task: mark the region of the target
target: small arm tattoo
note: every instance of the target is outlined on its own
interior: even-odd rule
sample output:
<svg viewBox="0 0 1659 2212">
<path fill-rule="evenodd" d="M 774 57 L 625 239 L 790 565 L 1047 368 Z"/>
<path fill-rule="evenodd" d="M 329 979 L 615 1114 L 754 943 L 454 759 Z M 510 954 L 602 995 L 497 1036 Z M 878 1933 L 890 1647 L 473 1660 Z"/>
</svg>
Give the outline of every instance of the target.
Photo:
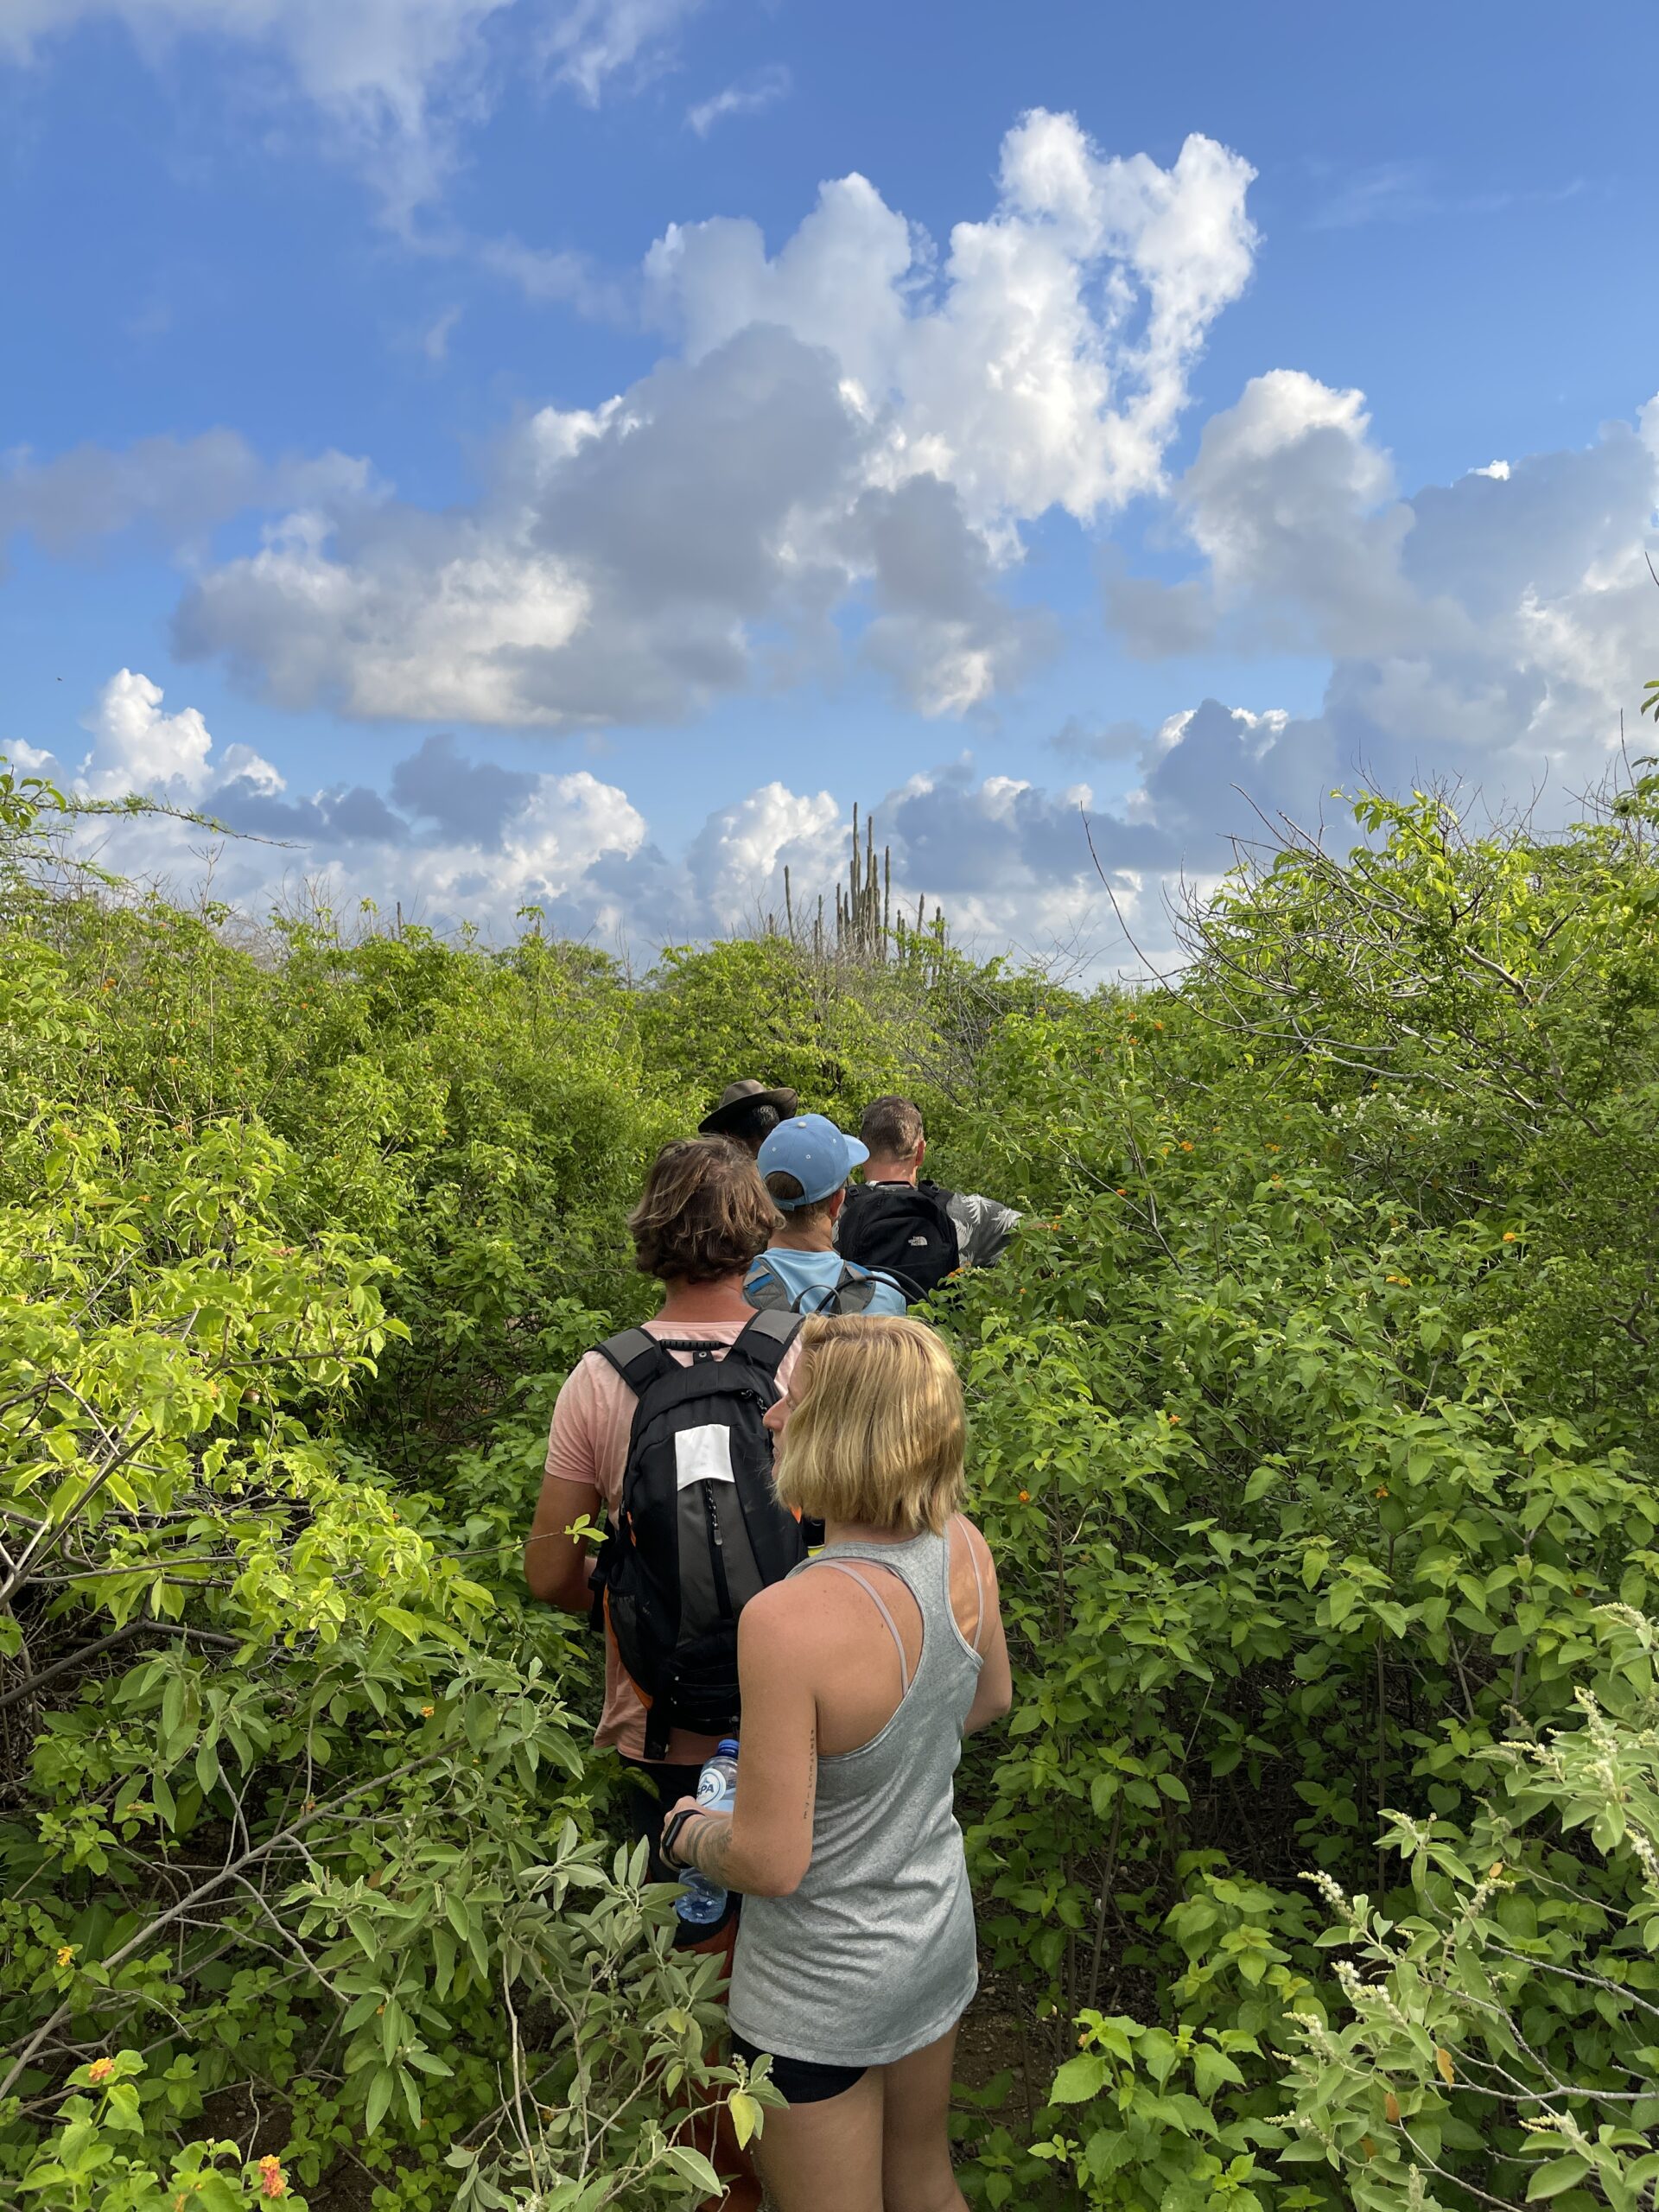
<svg viewBox="0 0 1659 2212">
<path fill-rule="evenodd" d="M 732 1841 L 732 1827 L 729 1816 L 705 1813 L 688 1823 L 680 1839 L 678 1855 L 714 1883 L 729 1888 L 728 1871 Z"/>
</svg>

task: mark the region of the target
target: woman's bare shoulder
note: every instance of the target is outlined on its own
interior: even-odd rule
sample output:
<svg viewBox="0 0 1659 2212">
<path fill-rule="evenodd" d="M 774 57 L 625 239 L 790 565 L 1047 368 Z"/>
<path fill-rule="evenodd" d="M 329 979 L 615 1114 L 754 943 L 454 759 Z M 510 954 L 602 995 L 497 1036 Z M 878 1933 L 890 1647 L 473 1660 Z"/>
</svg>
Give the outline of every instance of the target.
<svg viewBox="0 0 1659 2212">
<path fill-rule="evenodd" d="M 855 1626 L 862 1621 L 856 1590 L 847 1577 L 837 1573 L 805 1572 L 765 1587 L 746 1604 L 739 1618 L 739 1631 L 743 1648 L 752 1661 L 762 1656 L 807 1657 L 838 1645 L 844 1639 L 850 1621 Z"/>
<path fill-rule="evenodd" d="M 739 1618 L 739 1637 L 751 1653 L 765 1650 L 780 1653 L 811 1642 L 821 1629 L 823 1616 L 817 1592 L 810 1586 L 818 1578 L 802 1574 L 763 1587 L 744 1606 Z"/>
</svg>

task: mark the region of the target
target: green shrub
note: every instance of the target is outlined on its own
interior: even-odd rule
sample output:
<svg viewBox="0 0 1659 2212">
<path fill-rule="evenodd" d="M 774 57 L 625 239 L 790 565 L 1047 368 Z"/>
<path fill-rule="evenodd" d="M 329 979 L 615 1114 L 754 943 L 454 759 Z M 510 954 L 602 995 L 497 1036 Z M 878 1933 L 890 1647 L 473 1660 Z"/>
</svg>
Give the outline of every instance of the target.
<svg viewBox="0 0 1659 2212">
<path fill-rule="evenodd" d="M 584 1633 L 526 1602 L 517 1568 L 554 1394 L 583 1349 L 650 1306 L 623 1225 L 646 1161 L 738 1073 L 786 1083 L 845 1122 L 887 1088 L 921 1100 L 943 1179 L 1019 1203 L 1028 1217 L 1006 1260 L 936 1301 L 969 1386 L 973 1499 L 1000 1561 L 1016 1675 L 1010 1725 L 968 1747 L 960 1785 L 987 1971 L 1024 2029 L 1036 2110 L 1019 2108 L 1010 2069 L 962 2101 L 963 2183 L 976 2203 L 1159 2212 L 1559 2202 L 1648 2209 L 1655 2192 L 1654 1687 L 1659 892 L 1647 781 L 1567 838 L 1465 834 L 1438 802 L 1366 805 L 1345 861 L 1294 841 L 1198 915 L 1179 987 L 1078 995 L 925 943 L 888 960 L 817 954 L 779 936 L 670 953 L 646 978 L 531 930 L 503 950 L 310 918 L 263 933 L 126 894 L 71 867 L 54 796 L 0 775 L 0 2193 L 47 2208 L 268 2202 L 272 2158 L 296 2202 L 350 2173 L 378 2208 L 697 2202 L 689 2115 L 727 2101 L 747 2131 L 773 2094 L 715 2058 L 712 1977 L 667 1948 L 668 1900 L 616 1847 L 613 1769 L 586 1745 L 599 1670 Z"/>
</svg>

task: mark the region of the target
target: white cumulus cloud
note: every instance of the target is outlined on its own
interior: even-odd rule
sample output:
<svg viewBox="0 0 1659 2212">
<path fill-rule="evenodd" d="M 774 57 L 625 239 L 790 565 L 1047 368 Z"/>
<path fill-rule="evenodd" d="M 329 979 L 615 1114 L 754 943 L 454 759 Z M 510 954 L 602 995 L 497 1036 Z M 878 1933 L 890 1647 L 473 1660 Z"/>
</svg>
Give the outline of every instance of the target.
<svg viewBox="0 0 1659 2212">
<path fill-rule="evenodd" d="M 200 713 L 192 707 L 169 717 L 162 712 L 162 690 L 144 676 L 123 668 L 108 682 L 84 723 L 94 742 L 80 763 L 74 779 L 76 790 L 94 798 L 120 797 L 133 791 L 194 800 L 208 781 L 212 739 Z"/>
<path fill-rule="evenodd" d="M 1392 785 L 1426 777 L 1460 777 L 1496 798 L 1523 797 L 1554 780 L 1557 803 L 1600 775 L 1618 740 L 1619 709 L 1638 695 L 1651 657 L 1655 596 L 1646 555 L 1655 542 L 1659 459 L 1640 429 L 1613 422 L 1586 448 L 1526 457 L 1402 497 L 1358 392 L 1334 391 L 1299 372 L 1279 371 L 1251 381 L 1236 405 L 1206 423 L 1196 460 L 1174 492 L 1174 510 L 1199 561 L 1195 575 L 1173 584 L 1117 574 L 1107 582 L 1108 613 L 1131 647 L 1148 655 L 1218 645 L 1236 652 L 1293 650 L 1330 656 L 1332 665 L 1322 715 L 1287 724 L 1275 743 L 1303 752 L 1328 783 L 1368 775 Z M 1183 743 L 1173 757 L 1185 759 L 1206 816 L 1227 785 Z"/>
<path fill-rule="evenodd" d="M 123 669 L 104 688 L 84 721 L 92 745 L 78 760 L 7 737 L 0 753 L 91 798 L 143 794 L 215 817 L 235 832 L 212 855 L 213 891 L 255 918 L 319 899 L 348 919 L 365 897 L 447 931 L 471 925 L 496 941 L 514 933 L 523 907 L 541 906 L 550 927 L 648 957 L 659 945 L 745 932 L 785 909 L 785 875 L 801 922 L 845 874 L 850 848 L 849 810 L 829 791 L 799 791 L 776 777 L 678 835 L 679 857 L 664 851 L 672 823 L 651 820 L 629 792 L 586 770 L 553 773 L 475 759 L 450 735 L 431 735 L 394 765 L 384 789 L 346 783 L 297 791 L 273 765 L 245 745 L 217 743 L 196 708 L 167 713 L 161 688 L 142 673 Z M 943 900 L 959 938 L 986 952 L 1013 947 L 1043 957 L 1062 944 L 1071 958 L 1103 940 L 1101 899 L 1080 817 L 1091 796 L 1086 784 L 1050 792 L 1015 777 L 978 778 L 968 760 L 913 777 L 876 804 L 877 847 L 890 853 L 895 912 Z M 88 823 L 84 842 L 106 866 L 188 900 L 207 870 L 203 830 L 173 818 L 120 816 Z M 1166 852 L 1154 831 L 1120 823 L 1107 849 L 1122 900 L 1133 905 Z"/>
<path fill-rule="evenodd" d="M 645 823 L 624 791 L 584 771 L 557 774 L 506 771 L 467 760 L 448 738 L 433 738 L 395 769 L 389 792 L 353 785 L 296 794 L 275 766 L 243 744 L 218 745 L 195 707 L 166 714 L 162 689 L 143 674 L 123 669 L 105 685 L 83 722 L 92 741 L 79 762 L 10 739 L 0 751 L 87 798 L 112 798 L 136 793 L 213 817 L 251 836 L 228 839 L 214 859 L 214 892 L 260 917 L 272 906 L 316 897 L 349 914 L 365 895 L 454 927 L 467 922 L 495 936 L 512 932 L 522 906 L 580 899 L 591 926 L 605 899 L 585 893 L 592 870 L 607 859 L 626 862 L 645 842 Z M 89 822 L 84 841 L 105 866 L 186 896 L 203 875 L 203 830 L 168 817 L 121 817 Z"/>
<path fill-rule="evenodd" d="M 995 213 L 956 227 L 944 259 L 861 177 L 835 182 L 774 257 L 753 223 L 721 219 L 670 229 L 646 257 L 647 295 L 679 346 L 629 390 L 588 410 L 544 410 L 500 442 L 478 503 L 439 515 L 389 500 L 342 512 L 322 499 L 274 525 L 264 550 L 202 573 L 179 613 L 178 643 L 186 654 L 219 655 L 286 704 L 327 699 L 364 718 L 425 713 L 524 728 L 674 720 L 851 639 L 924 714 L 961 714 L 1007 688 L 1050 641 L 1046 619 L 1011 607 L 1000 585 L 1029 524 L 1057 506 L 1087 522 L 1155 487 L 1187 393 L 1187 374 L 1215 316 L 1247 281 L 1255 238 L 1244 210 L 1249 166 L 1209 140 L 1191 138 L 1173 167 L 1103 156 L 1071 118 L 1036 112 L 1007 134 Z"/>
</svg>

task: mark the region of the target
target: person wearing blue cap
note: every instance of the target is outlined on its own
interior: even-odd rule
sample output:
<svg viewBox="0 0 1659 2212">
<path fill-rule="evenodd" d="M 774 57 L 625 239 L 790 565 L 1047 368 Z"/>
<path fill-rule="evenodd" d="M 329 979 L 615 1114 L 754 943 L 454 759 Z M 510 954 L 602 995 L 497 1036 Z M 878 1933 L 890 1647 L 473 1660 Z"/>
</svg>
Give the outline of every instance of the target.
<svg viewBox="0 0 1659 2212">
<path fill-rule="evenodd" d="M 808 1114 L 784 1121 L 764 1140 L 755 1165 L 782 1219 L 771 1243 L 756 1259 L 745 1281 L 745 1296 L 754 1307 L 836 1314 L 900 1314 L 907 1309 L 905 1294 L 891 1275 L 842 1259 L 835 1249 L 835 1226 L 845 1199 L 849 1177 L 868 1156 L 866 1146 L 822 1115 Z"/>
</svg>

